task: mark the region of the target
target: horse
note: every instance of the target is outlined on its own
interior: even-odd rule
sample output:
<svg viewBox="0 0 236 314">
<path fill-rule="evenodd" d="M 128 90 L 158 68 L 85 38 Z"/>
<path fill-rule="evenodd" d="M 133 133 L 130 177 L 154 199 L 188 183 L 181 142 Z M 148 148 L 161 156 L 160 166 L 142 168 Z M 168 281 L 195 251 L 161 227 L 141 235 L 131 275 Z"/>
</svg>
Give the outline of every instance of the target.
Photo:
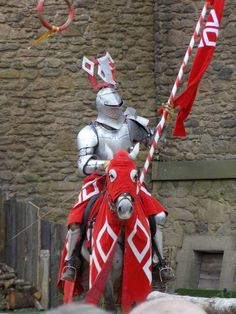
<svg viewBox="0 0 236 314">
<path fill-rule="evenodd" d="M 89 289 L 85 297 L 85 302 L 94 304 L 98 304 L 103 296 L 106 310 L 115 311 L 117 302 L 120 306 L 122 311 L 126 313 L 135 305 L 145 300 L 147 296 L 152 290 L 152 274 L 150 269 L 152 262 L 151 239 L 149 224 L 143 209 L 139 194 L 140 188 L 138 178 L 138 173 L 136 165 L 133 159 L 135 154 L 129 154 L 125 151 L 118 151 L 114 157 L 110 162 L 106 172 L 105 183 L 106 188 L 98 210 L 96 214 L 96 218 L 90 217 L 88 224 L 87 237 L 90 241 L 90 251 L 87 245 L 88 241 L 84 241 L 82 247 L 81 252 L 83 257 L 89 264 Z"/>
</svg>

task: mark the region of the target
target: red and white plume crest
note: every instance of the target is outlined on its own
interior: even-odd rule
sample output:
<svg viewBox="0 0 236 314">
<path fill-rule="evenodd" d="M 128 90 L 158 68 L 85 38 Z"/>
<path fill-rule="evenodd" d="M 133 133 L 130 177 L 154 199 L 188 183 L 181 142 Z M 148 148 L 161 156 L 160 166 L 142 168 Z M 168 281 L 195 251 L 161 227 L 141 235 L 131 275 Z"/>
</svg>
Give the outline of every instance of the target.
<svg viewBox="0 0 236 314">
<path fill-rule="evenodd" d="M 88 58 L 84 56 L 82 62 L 82 66 L 83 70 L 85 70 L 91 83 L 93 88 L 96 90 L 98 90 L 104 87 L 114 87 L 116 86 L 115 77 L 115 71 L 114 62 L 112 58 L 108 52 L 105 52 L 107 53 L 103 56 L 92 61 L 88 59 Z M 102 79 L 103 82 L 98 82 L 98 79 Z M 95 71 L 95 67 L 97 67 L 97 71 Z"/>
</svg>

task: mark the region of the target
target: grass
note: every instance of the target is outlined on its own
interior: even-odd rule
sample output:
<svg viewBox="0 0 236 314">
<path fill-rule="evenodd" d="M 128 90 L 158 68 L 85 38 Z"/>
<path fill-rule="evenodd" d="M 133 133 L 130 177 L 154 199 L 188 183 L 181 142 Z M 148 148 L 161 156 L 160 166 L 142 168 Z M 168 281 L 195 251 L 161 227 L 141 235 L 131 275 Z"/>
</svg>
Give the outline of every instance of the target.
<svg viewBox="0 0 236 314">
<path fill-rule="evenodd" d="M 24 309 L 10 310 L 6 311 L 2 310 L 0 310 L 0 314 L 4 314 L 8 313 L 11 314 L 35 314 L 40 312 L 34 308 L 30 309 L 30 308 L 28 309 Z"/>
<path fill-rule="evenodd" d="M 179 288 L 181 289 L 177 289 L 176 292 L 179 295 L 186 295 L 196 297 L 205 297 L 209 298 L 213 297 L 226 298 L 236 298 L 236 291 L 229 291 L 226 289 L 221 290 L 205 289 L 195 289 Z"/>
</svg>

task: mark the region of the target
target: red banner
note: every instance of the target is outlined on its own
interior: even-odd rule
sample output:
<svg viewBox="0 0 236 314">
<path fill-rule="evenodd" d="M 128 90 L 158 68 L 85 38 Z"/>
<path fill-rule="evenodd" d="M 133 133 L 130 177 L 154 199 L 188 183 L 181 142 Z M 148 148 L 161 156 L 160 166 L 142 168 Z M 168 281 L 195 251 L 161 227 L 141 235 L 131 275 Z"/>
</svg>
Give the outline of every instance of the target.
<svg viewBox="0 0 236 314">
<path fill-rule="evenodd" d="M 175 136 L 185 136 L 186 134 L 184 122 L 189 115 L 193 105 L 197 92 L 199 84 L 213 56 L 215 49 L 220 27 L 223 12 L 224 4 L 224 0 L 211 0 L 210 2 L 212 6 L 211 10 L 204 28 L 202 32 L 201 38 L 195 58 L 193 62 L 192 68 L 189 77 L 186 89 L 177 97 L 174 100 L 174 107 L 179 107 L 179 110 L 173 134 Z"/>
</svg>

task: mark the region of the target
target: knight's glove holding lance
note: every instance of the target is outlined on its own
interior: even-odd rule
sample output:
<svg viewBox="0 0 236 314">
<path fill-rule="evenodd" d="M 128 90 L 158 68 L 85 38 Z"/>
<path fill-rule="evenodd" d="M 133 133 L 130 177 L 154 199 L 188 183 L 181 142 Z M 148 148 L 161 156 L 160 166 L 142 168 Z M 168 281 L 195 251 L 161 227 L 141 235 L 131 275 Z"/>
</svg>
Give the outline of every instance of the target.
<svg viewBox="0 0 236 314">
<path fill-rule="evenodd" d="M 105 161 L 105 163 L 103 164 L 103 168 L 105 172 L 106 173 L 107 173 L 110 162 L 110 160 L 109 160 Z"/>
<path fill-rule="evenodd" d="M 164 111 L 168 113 L 166 122 L 169 123 L 172 121 L 172 117 L 174 113 L 174 105 L 172 101 L 164 103 L 162 103 L 162 106 L 161 104 L 163 111 Z"/>
</svg>

